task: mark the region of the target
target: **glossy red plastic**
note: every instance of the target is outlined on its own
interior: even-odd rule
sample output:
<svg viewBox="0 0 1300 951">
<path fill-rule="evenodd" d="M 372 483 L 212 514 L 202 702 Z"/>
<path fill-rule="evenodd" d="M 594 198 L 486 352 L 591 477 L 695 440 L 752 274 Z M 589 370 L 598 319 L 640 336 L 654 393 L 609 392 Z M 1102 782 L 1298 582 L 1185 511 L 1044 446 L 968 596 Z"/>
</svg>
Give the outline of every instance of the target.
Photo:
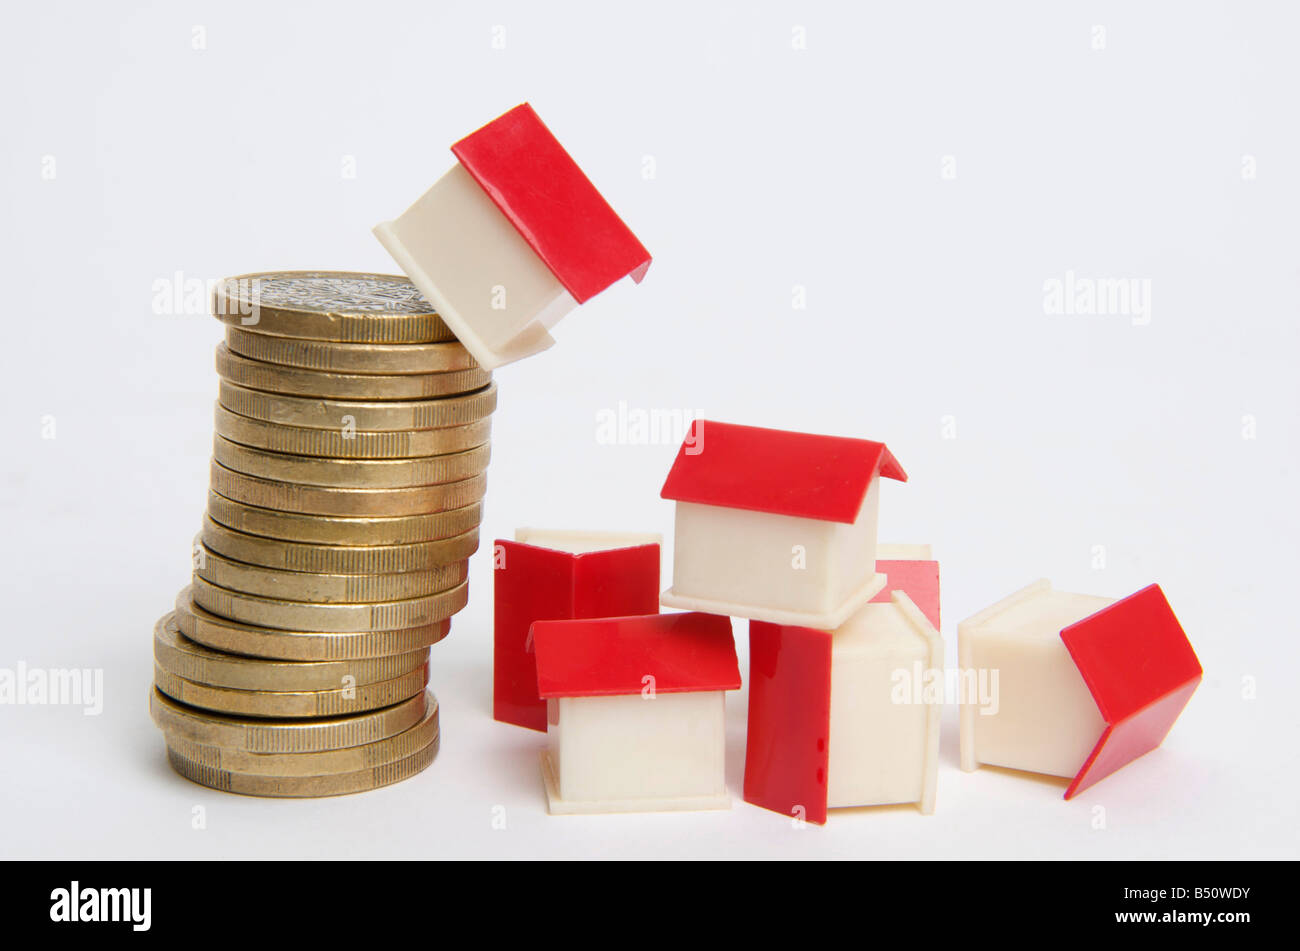
<svg viewBox="0 0 1300 951">
<path fill-rule="evenodd" d="M 537 621 L 531 628 L 537 656 L 537 690 L 542 698 L 604 696 L 642 693 L 651 683 L 656 694 L 739 689 L 741 683 L 730 618 L 695 612 L 565 621 Z"/>
<path fill-rule="evenodd" d="M 939 563 L 933 560 L 893 559 L 879 559 L 875 571 L 887 575 L 887 582 L 884 588 L 871 599 L 871 603 L 886 603 L 891 601 L 891 592 L 901 590 L 907 595 L 936 629 L 940 630 L 940 598 Z"/>
<path fill-rule="evenodd" d="M 801 816 L 808 822 L 825 825 L 827 814 L 831 688 L 832 638 L 829 632 L 755 621 L 749 621 L 750 656 L 748 726 L 743 789 L 744 801 L 789 816 Z"/>
<path fill-rule="evenodd" d="M 534 621 L 655 613 L 658 609 L 660 574 L 660 545 L 654 544 L 577 554 L 497 539 L 494 578 L 494 676 L 493 715 L 496 720 L 546 732 L 546 704 L 538 695 L 536 661 L 528 631 Z"/>
<path fill-rule="evenodd" d="M 640 282 L 652 261 L 649 253 L 620 218 L 529 105 L 524 102 L 451 146 L 458 160 L 577 302 L 584 302 L 626 275 Z"/>
<path fill-rule="evenodd" d="M 1107 726 L 1096 746 L 1068 788 L 1064 796 L 1067 800 L 1161 744 L 1203 677 L 1202 667 L 1160 587 L 1153 584 L 1063 629 L 1060 636 L 1083 677 Z"/>
<path fill-rule="evenodd" d="M 874 478 L 878 475 L 905 482 L 907 475 L 884 444 L 860 439 L 809 434 L 701 420 L 694 421 L 660 492 L 664 499 L 853 524 Z"/>
</svg>

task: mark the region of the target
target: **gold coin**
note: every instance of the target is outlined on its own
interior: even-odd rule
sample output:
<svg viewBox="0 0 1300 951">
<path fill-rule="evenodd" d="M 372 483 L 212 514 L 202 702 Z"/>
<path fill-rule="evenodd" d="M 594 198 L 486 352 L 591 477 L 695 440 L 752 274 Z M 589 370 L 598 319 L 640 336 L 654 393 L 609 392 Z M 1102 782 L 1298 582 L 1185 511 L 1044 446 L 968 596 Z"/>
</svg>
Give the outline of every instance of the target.
<svg viewBox="0 0 1300 951">
<path fill-rule="evenodd" d="M 483 420 L 495 410 L 497 402 L 497 386 L 492 384 L 471 393 L 426 400 L 366 401 L 297 397 L 262 392 L 222 380 L 219 384 L 219 401 L 222 406 L 242 416 L 286 426 L 339 431 L 348 424 L 356 431 L 377 432 L 393 432 L 415 430 L 433 430 L 464 426 Z"/>
<path fill-rule="evenodd" d="M 298 692 L 336 689 L 347 684 L 377 683 L 403 676 L 422 667 L 428 660 L 428 648 L 391 656 L 342 661 L 273 661 L 217 651 L 184 637 L 178 628 L 175 612 L 170 612 L 158 621 L 154 630 L 154 661 L 170 674 L 208 686 L 245 690 L 280 692 Z"/>
<path fill-rule="evenodd" d="M 154 688 L 150 693 L 150 714 L 155 724 L 168 736 L 179 736 L 201 744 L 258 753 L 301 753 L 350 748 L 383 740 L 408 730 L 425 717 L 430 706 L 436 703 L 431 693 L 425 691 L 390 707 L 338 718 L 270 720 L 229 716 L 201 710 L 181 704 Z"/>
<path fill-rule="evenodd" d="M 375 459 L 401 459 L 458 453 L 485 445 L 490 438 L 491 420 L 486 418 L 466 425 L 448 428 L 394 432 L 368 432 L 345 429 L 336 430 L 290 426 L 253 419 L 238 414 L 217 403 L 214 408 L 216 434 L 235 443 L 294 456 Z"/>
<path fill-rule="evenodd" d="M 307 632 L 269 628 L 230 620 L 208 612 L 192 601 L 192 587 L 188 586 L 177 595 L 175 618 L 177 628 L 187 639 L 217 650 L 260 658 L 296 661 L 354 661 L 361 658 L 374 658 L 406 654 L 424 649 L 444 638 L 450 630 L 450 619 L 402 629 L 353 632 Z"/>
<path fill-rule="evenodd" d="M 366 459 L 326 458 L 278 453 L 242 445 L 218 434 L 214 438 L 213 459 L 225 467 L 248 475 L 305 486 L 344 488 L 386 489 L 419 487 L 462 481 L 482 473 L 490 461 L 490 446 L 486 443 L 464 451 L 402 459 Z"/>
<path fill-rule="evenodd" d="M 210 469 L 210 489 L 226 498 L 252 506 L 295 513 L 331 516 L 371 516 L 380 517 L 429 515 L 457 509 L 481 501 L 486 491 L 486 475 L 482 473 L 462 481 L 400 488 L 354 488 L 305 485 L 236 472 L 214 459 Z M 253 458 L 243 453 L 242 459 Z"/>
<path fill-rule="evenodd" d="M 439 738 L 435 735 L 434 740 L 418 752 L 387 764 L 354 771 L 328 775 L 284 777 L 238 773 L 211 767 L 187 758 L 181 752 L 168 748 L 169 764 L 183 777 L 201 785 L 227 792 L 252 796 L 305 798 L 335 796 L 367 791 L 407 779 L 425 769 L 435 759 L 439 746 Z"/>
<path fill-rule="evenodd" d="M 207 548 L 234 561 L 280 570 L 332 574 L 385 574 L 423 571 L 467 559 L 478 549 L 479 538 L 477 529 L 448 539 L 404 545 L 348 546 L 306 544 L 256 536 L 232 530 L 206 516 L 200 536 Z"/>
<path fill-rule="evenodd" d="M 438 706 L 434 699 L 421 720 L 408 730 L 386 739 L 344 749 L 302 753 L 259 753 L 225 747 L 201 744 L 177 734 L 165 734 L 167 746 L 186 759 L 212 769 L 252 775 L 293 777 L 331 774 L 354 771 L 382 765 L 407 757 L 426 747 L 439 736 Z"/>
<path fill-rule="evenodd" d="M 222 281 L 213 293 L 213 314 L 221 321 L 251 332 L 284 337 L 391 344 L 454 341 L 454 335 L 419 291 L 406 277 L 352 272 L 285 271 L 242 275 Z"/>
<path fill-rule="evenodd" d="M 423 344 L 356 344 L 292 339 L 248 332 L 232 326 L 227 328 L 226 343 L 229 350 L 247 358 L 268 363 L 327 372 L 384 375 L 410 375 L 481 369 L 471 354 L 458 342 Z"/>
<path fill-rule="evenodd" d="M 216 522 L 238 532 L 288 541 L 335 546 L 396 546 L 441 540 L 477 531 L 482 519 L 482 505 L 478 503 L 440 513 L 382 518 L 349 518 L 299 514 L 249 506 L 209 492 L 207 514 Z"/>
<path fill-rule="evenodd" d="M 427 625 L 449 618 L 467 604 L 467 581 L 437 594 L 392 601 L 364 603 L 314 603 L 280 600 L 239 592 L 215 585 L 196 575 L 191 583 L 191 595 L 196 604 L 212 614 L 244 623 L 292 631 L 308 631 L 353 633 L 397 630 Z"/>
<path fill-rule="evenodd" d="M 319 371 L 262 362 L 237 355 L 223 343 L 216 349 L 216 368 L 221 377 L 243 387 L 272 393 L 343 400 L 421 400 L 466 393 L 480 389 L 493 381 L 491 373 L 477 367 L 446 372 L 411 374 L 348 374 Z"/>
<path fill-rule="evenodd" d="M 350 685 L 331 690 L 291 692 L 277 692 L 246 690 L 208 686 L 176 676 L 155 663 L 154 680 L 157 689 L 181 703 L 211 711 L 252 717 L 289 718 L 333 717 L 390 706 L 424 691 L 428 680 L 427 665 L 400 677 L 375 683 Z"/>
<path fill-rule="evenodd" d="M 273 569 L 229 559 L 199 543 L 194 547 L 195 575 L 211 584 L 237 592 L 285 601 L 323 604 L 400 601 L 427 596 L 455 587 L 466 579 L 468 568 L 467 559 L 419 571 L 378 574 L 333 574 Z"/>
</svg>

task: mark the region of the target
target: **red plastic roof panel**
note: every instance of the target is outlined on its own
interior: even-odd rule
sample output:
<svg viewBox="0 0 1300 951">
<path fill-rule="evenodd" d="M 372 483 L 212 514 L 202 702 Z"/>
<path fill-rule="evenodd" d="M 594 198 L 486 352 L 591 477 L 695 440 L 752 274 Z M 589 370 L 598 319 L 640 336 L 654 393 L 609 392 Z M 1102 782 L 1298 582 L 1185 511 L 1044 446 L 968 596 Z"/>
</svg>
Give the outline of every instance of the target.
<svg viewBox="0 0 1300 951">
<path fill-rule="evenodd" d="M 749 803 L 792 817 L 798 816 L 814 824 L 825 824 L 827 818 L 831 689 L 832 637 L 830 632 L 753 621 L 749 623 L 750 646 L 749 702 L 743 790 L 743 798 Z"/>
<path fill-rule="evenodd" d="M 577 553 L 569 553 L 499 538 L 495 543 L 500 558 L 494 569 L 494 719 L 546 732 L 546 703 L 538 696 L 536 660 L 529 634 L 533 621 L 647 614 L 658 612 L 660 549 L 659 544 Z"/>
<path fill-rule="evenodd" d="M 572 561 L 562 553 L 498 538 L 495 544 L 505 561 L 494 569 L 494 719 L 543 732 L 547 730 L 545 701 L 538 697 L 536 687 L 536 662 L 527 633 L 535 620 L 570 617 L 573 613 Z"/>
<path fill-rule="evenodd" d="M 738 689 L 741 683 L 730 618 L 694 612 L 580 620 L 538 621 L 531 626 L 536 657 L 539 695 L 544 698 L 620 695 L 642 693 L 652 676 L 656 693 L 729 690 Z"/>
<path fill-rule="evenodd" d="M 1203 671 L 1191 645 L 1159 586 L 1153 584 L 1061 630 L 1061 636 L 1108 726 L 1094 749 L 1064 795 L 1068 800 L 1131 761 L 1160 745 L 1202 678 Z"/>
<path fill-rule="evenodd" d="M 851 438 L 818 435 L 700 420 L 694 421 L 661 490 L 664 499 L 845 523 L 854 522 L 872 482 L 878 475 L 905 482 L 907 475 L 884 443 Z"/>
<path fill-rule="evenodd" d="M 523 103 L 451 146 L 457 159 L 579 304 L 586 301 L 628 274 L 639 283 L 652 261 L 649 253 L 620 218 L 529 105 Z"/>
<path fill-rule="evenodd" d="M 877 559 L 876 571 L 887 576 L 887 584 L 871 599 L 871 603 L 887 603 L 892 601 L 892 591 L 903 590 L 937 631 L 941 628 L 940 617 L 940 586 L 939 563 L 934 560 L 906 559 Z"/>
</svg>

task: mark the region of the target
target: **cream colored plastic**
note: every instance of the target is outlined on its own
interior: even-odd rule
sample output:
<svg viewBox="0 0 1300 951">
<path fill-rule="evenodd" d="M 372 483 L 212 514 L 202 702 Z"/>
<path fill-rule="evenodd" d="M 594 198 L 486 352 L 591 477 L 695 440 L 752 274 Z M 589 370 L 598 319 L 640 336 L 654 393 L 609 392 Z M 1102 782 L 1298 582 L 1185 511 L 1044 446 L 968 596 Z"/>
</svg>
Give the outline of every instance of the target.
<svg viewBox="0 0 1300 951">
<path fill-rule="evenodd" d="M 550 814 L 578 814 L 729 809 L 731 801 L 725 785 L 725 701 L 723 691 L 659 693 L 652 699 L 639 694 L 548 699 L 549 748 L 542 753 L 542 769 Z"/>
<path fill-rule="evenodd" d="M 484 369 L 490 370 L 545 350 L 555 343 L 548 330 L 577 304 L 501 211 L 461 165 L 457 164 L 396 220 L 378 225 L 373 231 L 403 271 L 433 305 L 439 315 Z"/>
<path fill-rule="evenodd" d="M 877 560 L 933 560 L 931 546 L 927 544 L 882 543 L 877 546 Z"/>
<path fill-rule="evenodd" d="M 933 814 L 936 800 L 940 722 L 943 699 L 943 643 L 939 633 L 903 591 L 893 591 L 890 602 L 867 604 L 832 635 L 831 703 L 827 808 L 916 803 L 922 814 Z"/>
<path fill-rule="evenodd" d="M 865 496 L 856 522 L 849 524 L 685 502 L 676 502 L 673 586 L 661 595 L 662 605 L 758 620 L 830 630 L 837 628 L 884 587 L 887 579 L 875 571 L 879 484 L 876 479 Z"/>
<path fill-rule="evenodd" d="M 1112 603 L 1114 599 L 1055 591 L 1048 580 L 1039 580 L 958 625 L 958 650 L 963 686 L 960 722 L 961 767 L 968 772 L 983 764 L 1066 777 L 1076 776 L 1106 727 L 1095 702 L 1059 635 L 1062 629 Z M 975 693 L 982 673 L 987 695 L 983 700 Z"/>
<path fill-rule="evenodd" d="M 515 533 L 515 541 L 537 547 L 577 554 L 654 544 L 662 545 L 662 535 L 655 533 L 640 533 L 605 531 L 559 530 L 528 528 L 518 528 Z"/>
</svg>

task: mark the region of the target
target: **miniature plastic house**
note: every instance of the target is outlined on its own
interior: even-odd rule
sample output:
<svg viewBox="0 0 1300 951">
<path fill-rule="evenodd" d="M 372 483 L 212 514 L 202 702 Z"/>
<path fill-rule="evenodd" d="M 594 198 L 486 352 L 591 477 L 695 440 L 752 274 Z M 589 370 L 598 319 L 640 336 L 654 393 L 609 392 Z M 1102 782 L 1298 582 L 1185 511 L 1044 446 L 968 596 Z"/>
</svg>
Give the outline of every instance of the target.
<svg viewBox="0 0 1300 951">
<path fill-rule="evenodd" d="M 885 587 L 885 576 L 875 570 L 880 476 L 906 482 L 906 474 L 884 444 L 865 440 L 815 435 L 697 420 L 692 426 L 664 483 L 661 496 L 676 503 L 673 586 L 660 598 L 663 605 L 826 630 L 835 628 Z"/>
<path fill-rule="evenodd" d="M 489 370 L 539 352 L 554 343 L 548 331 L 563 315 L 627 275 L 639 283 L 652 261 L 649 254 L 526 102 L 456 143 L 451 149 L 458 162 L 399 218 L 375 227 L 374 234 L 483 368 Z"/>
<path fill-rule="evenodd" d="M 546 732 L 546 702 L 538 696 L 536 659 L 529 631 L 534 621 L 604 617 L 655 613 L 658 609 L 661 537 L 657 534 L 604 532 L 550 531 L 519 529 L 515 541 L 496 540 L 494 556 L 494 677 L 493 712 L 495 720 Z"/>
<path fill-rule="evenodd" d="M 750 683 L 744 793 L 746 802 L 822 825 L 830 808 L 915 803 L 923 814 L 933 813 L 935 806 L 942 693 L 943 643 L 937 630 L 904 592 L 894 591 L 888 603 L 868 603 L 837 630 L 827 631 L 750 621 Z"/>
<path fill-rule="evenodd" d="M 886 576 L 886 586 L 873 597 L 871 603 L 889 603 L 893 592 L 903 590 L 937 631 L 941 626 L 939 564 L 932 557 L 931 546 L 922 544 L 880 544 L 877 549 L 876 571 Z"/>
<path fill-rule="evenodd" d="M 741 681 L 729 618 L 695 613 L 585 620 L 536 622 L 532 629 L 537 658 L 538 691 L 548 704 L 548 748 L 542 754 L 542 770 L 551 814 L 726 809 L 731 803 L 725 787 L 725 691 L 738 689 Z"/>
<path fill-rule="evenodd" d="M 1120 600 L 1055 591 L 1042 579 L 959 624 L 959 658 L 963 679 L 961 718 L 961 766 L 969 771 L 983 764 L 1073 778 L 1065 793 L 1066 800 L 1160 745 L 1202 678 L 1202 667 L 1160 588 L 1154 584 Z"/>
</svg>

